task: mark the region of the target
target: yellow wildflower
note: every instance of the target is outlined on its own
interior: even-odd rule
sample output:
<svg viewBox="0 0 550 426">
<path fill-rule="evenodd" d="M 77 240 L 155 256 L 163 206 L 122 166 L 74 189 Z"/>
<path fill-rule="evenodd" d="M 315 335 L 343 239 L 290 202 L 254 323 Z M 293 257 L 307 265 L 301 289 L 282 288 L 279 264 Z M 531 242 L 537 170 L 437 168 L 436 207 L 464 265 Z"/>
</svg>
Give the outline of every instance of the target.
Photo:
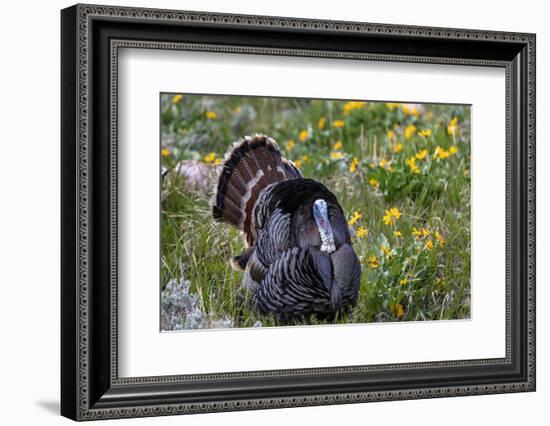
<svg viewBox="0 0 550 426">
<path fill-rule="evenodd" d="M 395 139 L 395 132 L 391 129 L 390 128 L 387 132 L 387 136 L 388 140 L 392 141 L 393 140 Z"/>
<path fill-rule="evenodd" d="M 398 103 L 393 103 L 389 102 L 384 105 L 386 106 L 388 110 L 392 111 L 396 109 L 399 105 Z"/>
<path fill-rule="evenodd" d="M 429 251 L 433 248 L 433 241 L 430 239 L 428 239 L 425 244 L 425 249 Z"/>
<path fill-rule="evenodd" d="M 412 115 L 417 116 L 419 113 L 418 107 L 416 105 L 412 104 L 411 105 L 407 104 L 402 104 L 401 107 L 402 111 L 407 115 Z"/>
<path fill-rule="evenodd" d="M 385 210 L 385 214 L 383 218 L 383 222 L 387 225 L 390 225 L 400 218 L 401 214 L 398 209 L 399 208 L 393 207 L 388 210 Z"/>
<path fill-rule="evenodd" d="M 456 145 L 452 145 L 449 149 L 449 154 L 451 155 L 455 155 L 458 151 L 458 149 Z"/>
<path fill-rule="evenodd" d="M 418 131 L 418 135 L 422 137 L 427 137 L 431 136 L 432 132 L 432 130 L 430 129 L 422 129 Z"/>
<path fill-rule="evenodd" d="M 174 96 L 173 95 L 172 101 L 171 99 L 172 104 L 176 104 L 178 103 L 183 99 L 183 95 L 179 94 Z"/>
<path fill-rule="evenodd" d="M 333 123 L 333 127 L 337 128 L 341 128 L 344 127 L 345 123 L 344 120 L 334 120 Z"/>
<path fill-rule="evenodd" d="M 332 151 L 330 154 L 331 159 L 336 160 L 342 159 L 343 157 L 343 155 L 341 151 Z"/>
<path fill-rule="evenodd" d="M 320 129 L 324 129 L 326 122 L 326 121 L 325 117 L 321 117 L 318 122 L 318 128 Z"/>
<path fill-rule="evenodd" d="M 450 152 L 442 149 L 439 153 L 439 158 L 444 159 L 448 158 L 450 156 Z"/>
<path fill-rule="evenodd" d="M 410 124 L 405 128 L 404 133 L 404 135 L 407 140 L 409 140 L 412 138 L 416 131 L 416 126 L 412 124 Z"/>
<path fill-rule="evenodd" d="M 295 145 L 295 141 L 293 140 L 288 140 L 286 143 L 286 148 L 288 151 L 292 151 Z"/>
<path fill-rule="evenodd" d="M 309 160 L 309 156 L 307 155 L 303 155 L 302 158 L 302 162 L 305 163 Z"/>
<path fill-rule="evenodd" d="M 425 228 L 420 228 L 420 230 L 416 229 L 418 228 L 413 227 L 412 235 L 418 238 L 429 236 L 431 233 L 432 232 Z"/>
<path fill-rule="evenodd" d="M 400 280 L 400 285 L 404 286 L 408 284 L 409 282 L 410 281 L 406 278 L 404 278 Z"/>
<path fill-rule="evenodd" d="M 214 111 L 207 111 L 206 113 L 206 117 L 213 120 L 217 118 L 218 116 L 216 112 Z"/>
<path fill-rule="evenodd" d="M 428 152 L 426 149 L 423 149 L 415 154 L 416 159 L 421 160 L 425 158 L 427 156 Z"/>
<path fill-rule="evenodd" d="M 420 173 L 420 170 L 416 164 L 416 160 L 414 156 L 412 157 L 411 157 L 406 160 L 405 161 L 406 165 L 409 166 L 412 172 L 412 173 L 416 174 Z"/>
<path fill-rule="evenodd" d="M 385 245 L 381 245 L 380 249 L 383 254 L 387 257 L 391 257 L 392 252 L 390 247 Z"/>
<path fill-rule="evenodd" d="M 378 180 L 374 178 L 372 178 L 368 181 L 370 185 L 376 188 L 378 188 L 380 184 Z"/>
<path fill-rule="evenodd" d="M 399 219 L 401 216 L 401 212 L 396 207 L 392 207 L 391 209 L 390 207 L 390 212 L 392 216 L 393 216 L 397 219 Z"/>
<path fill-rule="evenodd" d="M 334 143 L 333 148 L 333 149 L 337 151 L 341 149 L 342 147 L 342 143 L 339 139 L 338 141 Z"/>
<path fill-rule="evenodd" d="M 375 269 L 377 268 L 379 264 L 377 258 L 373 255 L 368 258 L 367 262 L 371 269 Z"/>
<path fill-rule="evenodd" d="M 393 151 L 394 153 L 398 153 L 402 151 L 403 149 L 403 145 L 402 143 L 398 143 L 393 146 Z"/>
<path fill-rule="evenodd" d="M 442 247 L 444 246 L 446 241 L 445 240 L 443 236 L 436 230 L 434 234 L 436 239 L 437 239 L 439 243 Z"/>
<path fill-rule="evenodd" d="M 357 211 L 355 211 L 352 217 L 348 222 L 348 223 L 350 226 L 355 224 L 360 218 L 361 220 L 362 215 Z"/>
<path fill-rule="evenodd" d="M 457 133 L 458 129 L 458 116 L 457 118 L 456 116 L 452 118 L 447 127 L 447 133 L 454 136 Z"/>
<path fill-rule="evenodd" d="M 367 103 L 366 102 L 354 101 L 349 101 L 344 104 L 344 109 L 343 107 L 344 115 L 348 115 L 350 111 L 352 111 L 355 109 L 360 109 L 364 107 Z"/>
<path fill-rule="evenodd" d="M 215 165 L 221 165 L 223 161 L 222 158 L 217 157 L 214 162 Z"/>
<path fill-rule="evenodd" d="M 349 171 L 350 173 L 354 173 L 356 171 L 358 163 L 360 162 L 358 160 L 355 156 L 350 163 L 349 167 Z"/>
<path fill-rule="evenodd" d="M 393 235 L 398 238 L 402 238 L 403 236 L 401 231 L 397 230 L 393 232 Z"/>
<path fill-rule="evenodd" d="M 350 101 L 345 104 L 344 103 L 343 111 L 344 115 L 348 115 L 350 111 L 363 108 L 366 104 L 366 102 L 358 101 Z"/>
<path fill-rule="evenodd" d="M 297 160 L 293 161 L 294 164 L 299 170 L 302 166 L 302 161 L 299 159 L 295 159 Z"/>
<path fill-rule="evenodd" d="M 368 231 L 365 227 L 361 226 L 357 229 L 357 237 L 362 238 L 363 238 L 368 235 Z"/>
<path fill-rule="evenodd" d="M 383 168 L 387 169 L 390 162 L 388 160 L 384 159 L 383 159 L 379 162 L 379 166 Z"/>
<path fill-rule="evenodd" d="M 209 163 L 214 163 L 216 159 L 217 156 L 215 152 L 210 152 L 210 153 L 204 156 L 204 162 Z"/>
<path fill-rule="evenodd" d="M 161 156 L 166 157 L 170 156 L 170 150 L 168 148 L 164 148 L 162 149 L 161 150 Z"/>
<path fill-rule="evenodd" d="M 242 109 L 241 106 L 237 106 L 236 108 L 235 106 L 234 112 L 238 114 L 240 113 Z"/>
<path fill-rule="evenodd" d="M 446 149 L 439 147 L 441 146 L 437 146 L 434 152 L 433 157 L 434 158 L 444 159 L 448 158 L 450 154 L 449 151 L 445 150 Z"/>
<path fill-rule="evenodd" d="M 308 138 L 308 131 L 306 130 L 301 130 L 299 134 L 299 139 L 302 143 L 303 142 Z"/>
<path fill-rule="evenodd" d="M 392 304 L 390 307 L 391 312 L 399 319 L 404 315 L 404 309 L 402 305 L 403 304 L 398 303 L 396 304 Z"/>
</svg>

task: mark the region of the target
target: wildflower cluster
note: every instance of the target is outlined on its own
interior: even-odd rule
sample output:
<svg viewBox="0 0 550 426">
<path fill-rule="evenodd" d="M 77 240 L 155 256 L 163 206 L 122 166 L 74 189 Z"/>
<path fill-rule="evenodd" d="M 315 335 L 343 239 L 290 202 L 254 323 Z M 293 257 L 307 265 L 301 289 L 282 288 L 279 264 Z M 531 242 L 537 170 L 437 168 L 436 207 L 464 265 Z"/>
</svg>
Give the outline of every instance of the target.
<svg viewBox="0 0 550 426">
<path fill-rule="evenodd" d="M 374 283 L 374 287 L 379 289 L 376 294 L 382 299 L 381 303 L 386 303 L 386 315 L 396 320 L 411 319 L 407 310 L 409 300 L 422 299 L 427 295 L 425 285 L 426 280 L 432 276 L 437 275 L 439 259 L 447 253 L 445 249 L 447 242 L 445 235 L 448 231 L 436 226 L 423 223 L 418 225 L 418 218 L 404 216 L 398 207 L 390 207 L 384 211 L 381 220 L 383 227 L 381 232 L 370 234 L 367 230 L 367 212 L 355 211 L 348 219 L 348 224 L 352 233 L 355 237 L 355 248 L 361 256 L 364 267 L 363 271 L 367 274 L 367 282 Z"/>
</svg>

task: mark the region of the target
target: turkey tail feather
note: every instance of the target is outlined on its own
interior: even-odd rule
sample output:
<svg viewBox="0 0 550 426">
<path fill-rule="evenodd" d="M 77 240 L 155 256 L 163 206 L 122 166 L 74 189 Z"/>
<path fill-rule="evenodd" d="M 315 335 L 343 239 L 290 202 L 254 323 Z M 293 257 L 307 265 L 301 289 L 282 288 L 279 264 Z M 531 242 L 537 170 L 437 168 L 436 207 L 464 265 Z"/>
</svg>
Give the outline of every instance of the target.
<svg viewBox="0 0 550 426">
<path fill-rule="evenodd" d="M 222 170 L 219 179 L 212 212 L 215 221 L 232 224 L 245 233 L 246 240 L 249 245 L 253 244 L 255 237 L 255 230 L 253 224 L 253 212 L 254 206 L 262 190 L 272 184 L 284 180 L 293 179 L 302 177 L 301 173 L 292 162 L 283 158 L 275 140 L 264 135 L 255 135 L 254 137 L 246 136 L 241 141 L 234 143 L 231 149 L 225 156 Z"/>
</svg>

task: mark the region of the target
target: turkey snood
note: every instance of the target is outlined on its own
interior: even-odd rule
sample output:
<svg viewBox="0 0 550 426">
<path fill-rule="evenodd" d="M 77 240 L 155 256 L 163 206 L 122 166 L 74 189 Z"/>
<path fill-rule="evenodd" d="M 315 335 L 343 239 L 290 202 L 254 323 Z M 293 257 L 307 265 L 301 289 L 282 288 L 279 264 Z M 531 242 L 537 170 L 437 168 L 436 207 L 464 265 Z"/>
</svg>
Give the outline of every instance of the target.
<svg viewBox="0 0 550 426">
<path fill-rule="evenodd" d="M 322 252 L 326 252 L 330 254 L 336 250 L 333 233 L 328 216 L 328 211 L 327 204 L 324 199 L 319 199 L 314 202 L 313 207 L 313 215 L 316 223 L 319 229 L 320 236 L 322 243 L 320 249 Z"/>
</svg>

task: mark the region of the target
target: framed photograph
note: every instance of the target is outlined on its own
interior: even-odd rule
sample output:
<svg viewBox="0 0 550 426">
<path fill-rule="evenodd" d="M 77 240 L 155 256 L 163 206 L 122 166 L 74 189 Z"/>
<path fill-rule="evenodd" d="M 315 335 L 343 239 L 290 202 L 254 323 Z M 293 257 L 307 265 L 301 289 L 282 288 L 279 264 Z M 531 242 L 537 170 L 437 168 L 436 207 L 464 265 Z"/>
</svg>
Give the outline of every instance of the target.
<svg viewBox="0 0 550 426">
<path fill-rule="evenodd" d="M 75 420 L 83 420 L 485 394 L 535 390 L 535 35 L 486 31 L 85 5 L 77 5 L 61 11 L 62 96 L 62 341 L 61 414 Z"/>
</svg>

